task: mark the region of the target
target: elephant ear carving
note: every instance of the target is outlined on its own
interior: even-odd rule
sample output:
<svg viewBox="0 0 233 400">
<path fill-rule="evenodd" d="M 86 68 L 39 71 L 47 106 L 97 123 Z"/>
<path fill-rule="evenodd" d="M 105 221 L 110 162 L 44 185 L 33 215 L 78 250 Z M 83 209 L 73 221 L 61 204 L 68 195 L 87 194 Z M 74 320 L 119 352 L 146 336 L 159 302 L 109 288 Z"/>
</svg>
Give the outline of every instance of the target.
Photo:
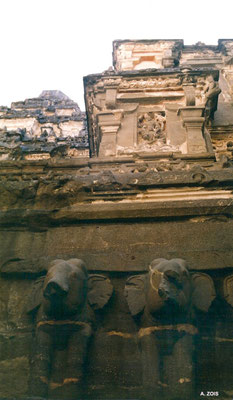
<svg viewBox="0 0 233 400">
<path fill-rule="evenodd" d="M 226 301 L 233 307 L 233 274 L 224 278 L 223 283 L 223 296 Z"/>
<path fill-rule="evenodd" d="M 25 311 L 29 314 L 31 314 L 37 311 L 40 306 L 42 302 L 43 296 L 43 288 L 45 277 L 45 276 L 38 278 L 34 283 L 32 287 L 31 291 L 29 294 L 27 305 Z"/>
<path fill-rule="evenodd" d="M 199 310 L 204 312 L 208 312 L 209 308 L 211 305 L 216 296 L 216 293 L 214 285 L 212 278 L 208 275 L 204 273 L 195 273 L 191 276 L 192 280 L 192 284 L 193 288 L 192 295 L 192 304 Z"/>
<path fill-rule="evenodd" d="M 130 311 L 133 317 L 134 316 L 135 316 L 144 310 L 146 303 L 144 284 L 145 275 L 136 275 L 127 279 L 124 292 L 128 305 Z"/>
<path fill-rule="evenodd" d="M 88 301 L 91 306 L 94 310 L 102 309 L 108 302 L 112 295 L 113 291 L 113 287 L 110 281 L 106 276 L 97 274 L 90 274 L 88 280 Z"/>
</svg>

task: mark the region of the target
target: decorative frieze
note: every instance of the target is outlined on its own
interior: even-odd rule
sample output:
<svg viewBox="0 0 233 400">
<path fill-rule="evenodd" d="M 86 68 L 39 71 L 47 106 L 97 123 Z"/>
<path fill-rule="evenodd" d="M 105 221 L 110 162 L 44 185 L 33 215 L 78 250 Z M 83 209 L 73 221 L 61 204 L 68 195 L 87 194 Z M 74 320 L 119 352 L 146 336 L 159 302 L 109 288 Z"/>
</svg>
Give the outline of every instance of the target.
<svg viewBox="0 0 233 400">
<path fill-rule="evenodd" d="M 120 84 L 119 86 L 119 90 L 122 89 L 136 89 L 138 90 L 149 89 L 147 90 L 156 88 L 158 91 L 159 89 L 172 90 L 174 87 L 176 91 L 178 89 L 176 88 L 181 88 L 182 81 L 181 77 L 176 78 L 170 77 L 169 78 L 165 77 L 153 78 L 149 77 L 151 78 L 147 78 L 141 79 L 143 78 L 135 79 L 131 79 L 125 80 L 127 79 L 122 79 Z"/>
</svg>

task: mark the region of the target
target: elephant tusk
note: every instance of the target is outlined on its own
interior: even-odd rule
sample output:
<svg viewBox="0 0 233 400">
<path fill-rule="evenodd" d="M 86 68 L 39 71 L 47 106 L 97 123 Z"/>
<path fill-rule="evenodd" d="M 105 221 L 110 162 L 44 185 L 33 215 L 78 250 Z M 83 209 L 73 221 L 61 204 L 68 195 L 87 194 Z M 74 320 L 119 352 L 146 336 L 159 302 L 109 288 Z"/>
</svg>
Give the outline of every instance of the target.
<svg viewBox="0 0 233 400">
<path fill-rule="evenodd" d="M 150 277 L 150 282 L 151 286 L 155 292 L 156 291 L 158 294 L 158 288 L 155 287 L 152 280 L 152 277 Z"/>
<path fill-rule="evenodd" d="M 150 273 L 150 284 L 154 291 L 156 291 L 157 294 L 158 292 L 159 284 L 164 274 L 163 273 L 156 270 L 153 270 L 150 265 L 149 267 Z M 155 286 L 153 280 L 153 276 L 160 279 L 156 279 L 157 282 L 158 280 L 158 286 Z"/>
</svg>

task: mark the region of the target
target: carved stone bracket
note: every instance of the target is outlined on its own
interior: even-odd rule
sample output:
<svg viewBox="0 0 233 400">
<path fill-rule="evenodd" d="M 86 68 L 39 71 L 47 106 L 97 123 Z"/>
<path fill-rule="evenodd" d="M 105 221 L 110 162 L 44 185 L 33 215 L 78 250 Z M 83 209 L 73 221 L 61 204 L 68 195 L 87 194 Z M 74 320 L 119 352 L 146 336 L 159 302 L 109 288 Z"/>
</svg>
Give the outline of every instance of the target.
<svg viewBox="0 0 233 400">
<path fill-rule="evenodd" d="M 187 153 L 200 153 L 207 152 L 207 148 L 205 140 L 203 134 L 203 130 L 205 119 L 203 116 L 204 111 L 204 107 L 183 107 L 185 108 L 180 108 L 178 112 L 183 122 L 183 126 L 186 128 L 187 136 Z"/>
<path fill-rule="evenodd" d="M 105 102 L 107 110 L 108 109 L 115 109 L 116 107 L 116 103 L 117 89 L 113 88 L 108 88 L 106 91 L 106 98 Z"/>
</svg>

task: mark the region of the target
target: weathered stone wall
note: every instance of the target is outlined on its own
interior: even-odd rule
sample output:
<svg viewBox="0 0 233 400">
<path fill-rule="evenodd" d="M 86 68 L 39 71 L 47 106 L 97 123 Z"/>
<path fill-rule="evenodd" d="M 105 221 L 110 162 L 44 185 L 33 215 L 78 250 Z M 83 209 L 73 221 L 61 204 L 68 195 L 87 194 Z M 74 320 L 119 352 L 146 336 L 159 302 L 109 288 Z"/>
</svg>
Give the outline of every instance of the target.
<svg viewBox="0 0 233 400">
<path fill-rule="evenodd" d="M 47 273 L 49 262 L 55 259 L 83 258 L 89 273 L 105 274 L 113 284 L 113 295 L 103 309 L 95 311 L 94 331 L 88 349 L 84 369 L 84 399 L 146 399 L 143 386 L 143 363 L 139 337 L 140 318 L 132 316 L 124 292 L 127 279 L 135 275 L 146 274 L 153 259 L 162 257 L 168 259 L 181 258 L 186 260 L 191 274 L 204 272 L 211 280 L 216 296 L 207 313 L 195 310 L 195 318 L 189 315 L 182 323 L 189 325 L 188 336 L 195 333 L 194 344 L 195 350 L 190 366 L 195 365 L 195 394 L 192 400 L 199 398 L 201 393 L 216 392 L 211 398 L 232 399 L 232 364 L 233 337 L 231 328 L 233 320 L 233 246 L 232 241 L 233 225 L 232 104 L 232 40 L 220 40 L 218 46 L 208 46 L 198 43 L 193 46 L 184 46 L 182 40 L 114 41 L 113 62 L 115 69 L 96 75 L 90 75 L 84 79 L 90 144 L 90 159 L 85 119 L 77 105 L 60 92 L 47 90 L 38 98 L 12 104 L 11 110 L 3 106 L 0 110 L 0 287 L 0 398 L 30 398 L 29 383 L 33 369 L 38 324 L 33 314 L 27 313 L 35 281 Z M 52 376 L 59 376 L 67 350 L 58 346 Z M 49 397 L 68 400 L 63 391 L 65 379 L 50 387 Z M 163 339 L 162 330 L 179 331 L 181 326 L 156 325 L 153 321 L 151 328 Z M 82 320 L 68 320 L 68 325 L 86 325 Z M 170 375 L 178 367 L 171 362 L 167 370 Z M 59 325 L 60 321 L 48 320 L 48 325 Z M 164 340 L 170 346 L 169 333 Z M 79 345 L 75 344 L 75 354 L 79 353 Z M 188 383 L 181 376 L 179 384 Z M 39 389 L 35 386 L 34 393 L 39 396 Z M 41 383 L 48 384 L 43 374 Z M 73 377 L 69 376 L 67 380 L 72 385 Z M 199 294 L 205 297 L 205 290 Z"/>
<path fill-rule="evenodd" d="M 126 279 L 133 274 L 146 272 L 151 261 L 158 257 L 187 259 L 191 269 L 204 271 L 213 278 L 218 295 L 206 319 L 199 320 L 203 339 L 197 338 L 197 370 L 198 374 L 197 393 L 213 388 L 221 393 L 221 399 L 232 389 L 230 382 L 232 362 L 229 358 L 233 344 L 229 327 L 232 322 L 232 310 L 223 298 L 221 290 L 223 278 L 232 273 L 233 258 L 232 233 L 232 168 L 229 162 L 223 165 L 211 159 L 203 160 L 205 167 L 197 166 L 195 160 L 187 160 L 173 164 L 151 160 L 146 163 L 137 160 L 97 161 L 58 162 L 52 165 L 47 162 L 34 162 L 2 163 L 1 198 L 1 246 L 0 250 L 1 266 L 1 347 L 0 374 L 4 383 L 0 390 L 0 396 L 8 398 L 27 396 L 30 365 L 30 356 L 34 341 L 35 321 L 25 313 L 31 288 L 36 278 L 46 273 L 49 261 L 58 258 L 67 259 L 77 257 L 84 260 L 90 272 L 104 273 L 110 278 L 114 288 L 114 295 L 106 309 L 97 316 L 96 330 L 88 351 L 88 360 L 85 367 L 86 385 L 86 398 L 92 399 L 113 398 L 129 399 L 140 398 L 142 389 L 140 353 L 138 347 L 138 329 L 130 313 L 123 293 Z M 12 385 L 13 372 L 20 384 Z"/>
<path fill-rule="evenodd" d="M 3 398 L 21 397 L 26 394 L 28 390 L 29 368 L 29 359 L 32 335 L 33 324 L 28 318 L 25 312 L 25 307 L 28 293 L 29 293 L 32 281 L 27 279 L 14 277 L 9 279 L 1 277 L 0 281 L 1 283 L 0 306 L 1 311 L 0 316 L 0 383 L 0 396 Z"/>
<path fill-rule="evenodd" d="M 180 220 L 175 219 L 171 222 L 151 220 L 147 221 L 117 222 L 111 221 L 107 223 L 92 221 L 86 223 L 81 221 L 77 224 L 52 228 L 38 227 L 36 232 L 32 227 L 30 233 L 21 226 L 20 233 L 11 228 L 1 231 L 1 258 L 3 262 L 2 268 L 6 271 L 23 269 L 24 262 L 19 260 L 25 260 L 28 266 L 32 265 L 30 269 L 35 268 L 35 272 L 39 272 L 46 260 L 51 260 L 57 258 L 67 259 L 72 258 L 82 258 L 91 270 L 114 271 L 140 271 L 147 270 L 148 266 L 153 259 L 161 257 L 176 258 L 183 258 L 187 260 L 193 270 L 202 270 L 231 268 L 233 261 L 232 237 L 233 227 L 232 219 L 223 215 L 217 216 L 185 218 Z M 226 237 L 225 231 L 229 232 Z M 10 261 L 15 259 L 20 261 Z"/>
</svg>

